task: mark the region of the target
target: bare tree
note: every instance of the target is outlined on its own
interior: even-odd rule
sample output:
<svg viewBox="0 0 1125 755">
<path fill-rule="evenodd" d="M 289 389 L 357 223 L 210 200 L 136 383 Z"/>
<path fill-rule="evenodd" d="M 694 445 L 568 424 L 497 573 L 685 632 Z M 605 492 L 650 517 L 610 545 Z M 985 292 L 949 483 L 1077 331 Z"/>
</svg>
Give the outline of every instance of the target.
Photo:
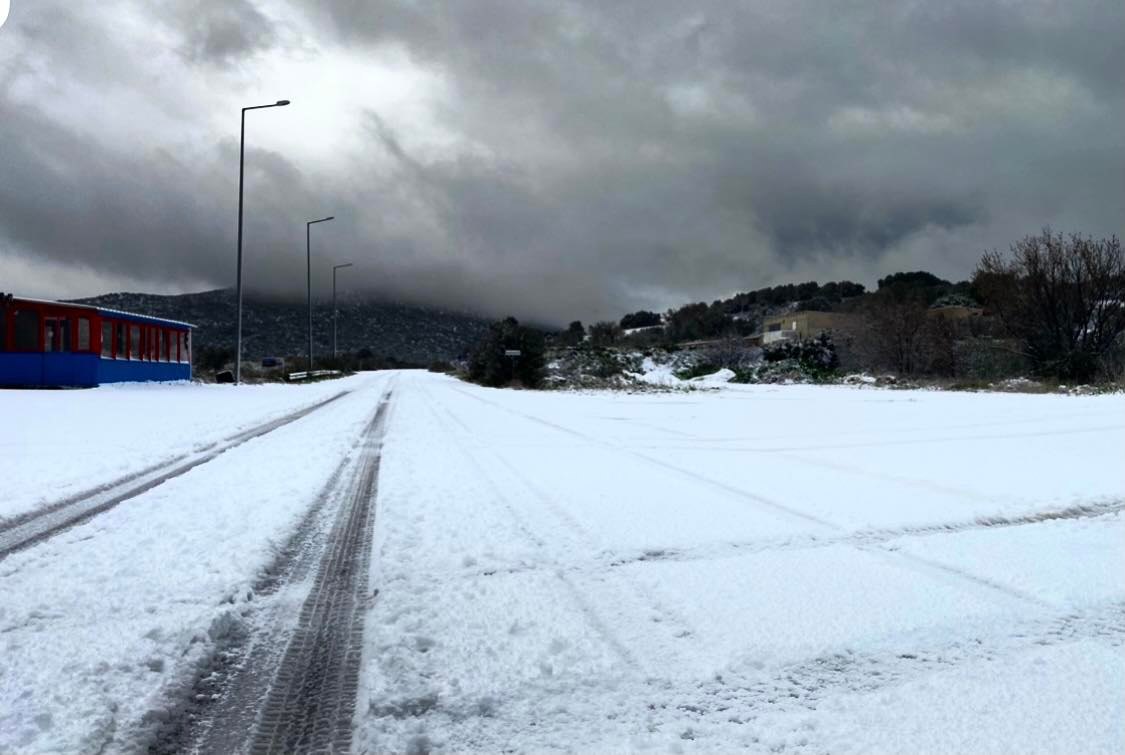
<svg viewBox="0 0 1125 755">
<path fill-rule="evenodd" d="M 901 375 L 912 375 L 924 370 L 924 350 L 927 337 L 927 306 L 925 300 L 914 291 L 897 285 L 882 289 L 871 297 L 864 309 L 864 327 L 856 338 L 855 348 L 859 351 L 862 361 L 870 365 L 892 370 Z"/>
<path fill-rule="evenodd" d="M 1065 237 L 1046 228 L 1039 235 L 1029 236 L 1014 244 L 1006 257 L 995 250 L 984 255 L 974 276 L 974 285 L 1007 332 L 1022 343 L 1025 354 L 1039 373 L 1064 379 L 1091 380 L 1103 367 L 1104 361 L 1118 345 L 1125 328 L 1125 262 L 1118 237 L 1097 240 L 1076 234 Z"/>
<path fill-rule="evenodd" d="M 751 345 L 733 331 L 729 331 L 719 338 L 715 344 L 706 352 L 708 361 L 721 367 L 735 369 L 748 365 L 760 355 L 761 350 L 757 347 Z"/>
</svg>

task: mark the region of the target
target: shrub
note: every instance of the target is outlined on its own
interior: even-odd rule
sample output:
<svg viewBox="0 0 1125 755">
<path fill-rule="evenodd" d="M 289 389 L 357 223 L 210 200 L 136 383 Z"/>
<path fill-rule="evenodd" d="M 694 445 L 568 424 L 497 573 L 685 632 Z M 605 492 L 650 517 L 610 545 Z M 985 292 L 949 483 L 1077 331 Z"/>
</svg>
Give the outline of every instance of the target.
<svg viewBox="0 0 1125 755">
<path fill-rule="evenodd" d="M 618 343 L 622 335 L 621 327 L 618 324 L 611 321 L 604 321 L 592 324 L 589 328 L 590 343 L 595 347 L 602 348 Z"/>
<path fill-rule="evenodd" d="M 559 343 L 564 346 L 569 346 L 573 347 L 582 344 L 585 339 L 586 333 L 586 329 L 581 321 L 572 321 L 566 330 L 558 334 L 557 338 Z"/>
<path fill-rule="evenodd" d="M 195 350 L 195 361 L 198 369 L 207 372 L 216 372 L 221 370 L 229 364 L 234 364 L 234 349 L 227 347 L 204 346 Z"/>
<path fill-rule="evenodd" d="M 835 346 L 829 333 L 824 332 L 814 338 L 807 340 L 786 340 L 765 349 L 764 354 L 766 362 L 771 363 L 790 361 L 796 363 L 802 371 L 815 379 L 825 379 L 835 374 L 839 364 Z"/>
<path fill-rule="evenodd" d="M 513 316 L 491 324 L 488 332 L 472 352 L 469 359 L 469 380 L 492 387 L 501 387 L 517 381 L 527 387 L 538 387 L 542 379 L 545 360 L 545 350 L 544 335 L 540 331 L 522 326 Z M 513 358 L 505 355 L 506 350 L 520 350 L 520 356 Z"/>
</svg>

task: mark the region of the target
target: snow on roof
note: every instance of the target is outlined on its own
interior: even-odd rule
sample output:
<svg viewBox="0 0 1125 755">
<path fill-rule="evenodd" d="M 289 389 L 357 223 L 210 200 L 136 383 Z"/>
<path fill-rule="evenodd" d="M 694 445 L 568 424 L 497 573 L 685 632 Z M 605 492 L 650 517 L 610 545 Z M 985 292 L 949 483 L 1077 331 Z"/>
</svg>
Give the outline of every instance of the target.
<svg viewBox="0 0 1125 755">
<path fill-rule="evenodd" d="M 129 312 L 98 306 L 93 307 L 99 311 L 106 314 L 144 319 L 167 324 L 177 325 L 189 328 L 196 328 L 194 324 L 182 321 L 142 314 Z"/>
</svg>

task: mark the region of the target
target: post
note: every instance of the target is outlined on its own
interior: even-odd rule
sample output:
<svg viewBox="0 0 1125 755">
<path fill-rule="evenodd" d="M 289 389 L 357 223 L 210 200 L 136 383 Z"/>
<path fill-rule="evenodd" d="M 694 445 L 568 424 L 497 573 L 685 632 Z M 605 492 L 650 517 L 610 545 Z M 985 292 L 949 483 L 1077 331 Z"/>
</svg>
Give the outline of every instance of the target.
<svg viewBox="0 0 1125 755">
<path fill-rule="evenodd" d="M 236 348 L 235 359 L 235 385 L 240 385 L 240 371 L 242 351 L 242 305 L 243 301 L 242 280 L 242 250 L 243 228 L 243 200 L 245 123 L 246 109 L 243 107 L 241 114 L 240 144 L 239 181 L 238 214 L 237 248 L 236 298 L 237 302 Z"/>
<path fill-rule="evenodd" d="M 333 285 L 332 290 L 332 356 L 334 361 L 337 356 L 337 267 L 333 266 L 332 271 L 333 275 L 332 280 Z"/>
<path fill-rule="evenodd" d="M 312 330 L 312 312 L 311 289 L 311 245 L 310 241 L 311 233 L 311 222 L 306 224 L 306 246 L 307 268 L 307 294 L 308 316 L 308 371 L 313 371 L 313 353 Z"/>
<path fill-rule="evenodd" d="M 329 216 L 323 218 L 306 222 L 306 245 L 307 267 L 307 292 L 308 314 L 308 370 L 313 372 L 313 354 L 312 321 L 311 278 L 311 225 L 318 223 L 334 220 L 334 216 Z"/>
<path fill-rule="evenodd" d="M 272 104 L 241 108 L 239 174 L 239 183 L 236 280 L 236 307 L 237 311 L 236 324 L 235 384 L 240 384 L 240 372 L 242 352 L 242 311 L 243 297 L 242 274 L 243 207 L 244 169 L 245 117 L 248 110 L 269 108 L 290 105 L 290 100 L 279 100 Z"/>
</svg>

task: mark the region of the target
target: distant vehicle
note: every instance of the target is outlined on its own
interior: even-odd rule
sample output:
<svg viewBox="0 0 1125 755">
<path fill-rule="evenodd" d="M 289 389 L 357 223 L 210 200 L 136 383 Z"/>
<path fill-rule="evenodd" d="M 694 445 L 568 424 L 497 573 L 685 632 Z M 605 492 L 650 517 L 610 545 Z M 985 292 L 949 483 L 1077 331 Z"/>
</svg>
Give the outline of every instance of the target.
<svg viewBox="0 0 1125 755">
<path fill-rule="evenodd" d="M 285 363 L 284 358 L 278 357 L 264 357 L 261 361 L 261 367 L 266 368 L 283 368 Z"/>
<path fill-rule="evenodd" d="M 0 386 L 45 387 L 89 387 L 107 382 L 191 380 L 191 324 L 88 305 L 16 297 L 0 294 Z"/>
</svg>

